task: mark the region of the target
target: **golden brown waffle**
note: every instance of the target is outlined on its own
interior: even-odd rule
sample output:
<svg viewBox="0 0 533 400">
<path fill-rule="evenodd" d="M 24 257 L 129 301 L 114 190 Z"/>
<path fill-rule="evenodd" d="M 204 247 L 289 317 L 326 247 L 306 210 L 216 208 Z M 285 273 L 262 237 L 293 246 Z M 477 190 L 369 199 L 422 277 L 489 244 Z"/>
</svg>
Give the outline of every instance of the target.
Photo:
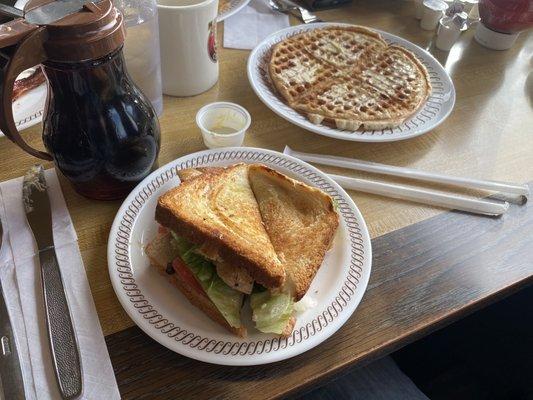
<svg viewBox="0 0 533 400">
<path fill-rule="evenodd" d="M 370 130 L 388 128 L 398 126 L 414 113 L 426 100 L 431 90 L 428 72 L 414 54 L 399 46 L 388 46 L 378 34 L 363 27 L 335 27 L 314 30 L 289 38 L 279 43 L 274 47 L 269 66 L 270 76 L 277 90 L 291 107 L 307 116 L 310 121 L 316 124 L 324 123 L 340 129 L 355 130 L 362 128 Z"/>
</svg>

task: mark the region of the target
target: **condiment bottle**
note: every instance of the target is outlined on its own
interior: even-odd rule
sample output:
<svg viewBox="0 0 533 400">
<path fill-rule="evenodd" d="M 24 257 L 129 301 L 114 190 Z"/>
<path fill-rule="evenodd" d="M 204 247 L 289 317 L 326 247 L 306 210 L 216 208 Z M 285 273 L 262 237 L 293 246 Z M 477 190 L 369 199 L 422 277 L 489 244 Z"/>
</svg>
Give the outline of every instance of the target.
<svg viewBox="0 0 533 400">
<path fill-rule="evenodd" d="M 479 12 L 481 23 L 477 25 L 475 36 L 476 41 L 485 47 L 496 50 L 505 50 L 511 48 L 515 42 L 520 32 L 533 27 L 533 4 L 532 0 L 479 0 Z"/>
<path fill-rule="evenodd" d="M 4 62 L 0 67 L 0 130 L 10 139 L 30 154 L 46 160 L 53 160 L 56 166 L 80 194 L 95 199 L 117 199 L 123 197 L 154 169 L 160 146 L 160 134 L 157 116 L 150 102 L 132 81 L 126 69 L 122 49 L 124 38 L 123 17 L 109 0 L 103 0 L 98 3 L 85 3 L 82 10 L 49 24 L 40 26 L 30 24 L 21 18 L 0 26 L 0 57 Z M 43 139 L 47 152 L 39 151 L 28 145 L 17 131 L 13 118 L 11 101 L 14 81 L 20 72 L 41 62 L 48 82 L 48 96 L 43 117 Z M 38 0 L 27 4 L 27 10 L 50 2 Z"/>
</svg>

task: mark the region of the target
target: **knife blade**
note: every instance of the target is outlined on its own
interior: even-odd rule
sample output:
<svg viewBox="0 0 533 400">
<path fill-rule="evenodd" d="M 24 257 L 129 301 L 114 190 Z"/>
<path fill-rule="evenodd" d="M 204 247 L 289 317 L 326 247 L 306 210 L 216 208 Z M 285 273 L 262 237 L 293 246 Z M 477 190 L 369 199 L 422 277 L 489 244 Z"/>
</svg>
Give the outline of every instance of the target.
<svg viewBox="0 0 533 400">
<path fill-rule="evenodd" d="M 5 400 L 6 399 L 21 400 L 25 400 L 24 384 L 21 366 L 14 334 L 5 299 L 4 291 L 0 280 L 0 376 Z M 0 250 L 3 243 L 3 227 L 0 219 Z"/>
<path fill-rule="evenodd" d="M 43 168 L 40 164 L 31 168 L 23 178 L 23 201 L 28 223 L 32 231 L 38 247 L 46 321 L 46 325 L 55 373 L 62 399 L 74 399 L 80 396 L 82 392 L 82 377 L 79 350 L 66 295 L 54 247 L 51 210 Z"/>
</svg>

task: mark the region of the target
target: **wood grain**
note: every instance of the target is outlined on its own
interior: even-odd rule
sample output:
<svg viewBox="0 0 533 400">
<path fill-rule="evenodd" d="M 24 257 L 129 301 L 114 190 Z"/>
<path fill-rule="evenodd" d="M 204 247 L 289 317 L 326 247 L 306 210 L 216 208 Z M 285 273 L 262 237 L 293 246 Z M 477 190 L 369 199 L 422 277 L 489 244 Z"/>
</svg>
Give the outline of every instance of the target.
<svg viewBox="0 0 533 400">
<path fill-rule="evenodd" d="M 303 130 L 281 119 L 260 102 L 246 79 L 246 63 L 249 51 L 220 48 L 220 78 L 218 84 L 206 93 L 190 98 L 164 97 L 164 114 L 161 119 L 162 147 L 158 162 L 162 165 L 182 155 L 204 149 L 194 118 L 197 111 L 204 104 L 214 101 L 233 101 L 246 107 L 252 115 L 252 124 L 244 144 L 281 151 L 286 144 L 297 150 L 345 156 L 459 175 L 522 182 L 533 181 L 533 141 L 531 137 L 533 122 L 533 73 L 531 69 L 532 33 L 522 33 L 514 47 L 507 51 L 493 51 L 483 48 L 474 41 L 472 31 L 465 32 L 450 53 L 437 51 L 433 45 L 434 33 L 421 30 L 413 16 L 413 2 L 397 0 L 376 0 L 372 1 L 356 1 L 345 7 L 319 13 L 324 20 L 359 24 L 384 30 L 401 36 L 431 51 L 448 70 L 456 86 L 457 100 L 454 111 L 444 123 L 426 135 L 406 141 L 378 144 L 351 143 L 319 136 Z M 62 179 L 62 187 L 78 236 L 81 250 L 99 317 L 105 334 L 117 332 L 133 325 L 120 305 L 112 289 L 107 270 L 106 250 L 109 230 L 120 202 L 95 202 L 81 197 Z M 373 238 L 441 213 L 446 210 L 359 193 L 350 192 L 365 217 Z M 0 181 L 20 176 L 38 160 L 24 153 L 3 136 L 0 140 Z M 40 125 L 23 131 L 23 136 L 33 145 L 41 147 Z M 218 41 L 222 44 L 223 24 L 220 25 Z"/>
<path fill-rule="evenodd" d="M 374 239 L 372 244 L 374 261 L 368 290 L 356 312 L 340 330 L 328 340 L 310 351 L 292 359 L 269 365 L 250 367 L 224 367 L 193 361 L 169 351 L 149 338 L 136 327 L 107 337 L 107 344 L 122 396 L 126 399 L 170 398 L 219 399 L 259 399 L 283 397 L 308 388 L 357 363 L 363 364 L 386 354 L 533 282 L 533 247 L 530 242 L 533 229 L 533 205 L 512 206 L 509 214 L 500 219 L 484 218 L 456 212 L 445 213 Z"/>
</svg>

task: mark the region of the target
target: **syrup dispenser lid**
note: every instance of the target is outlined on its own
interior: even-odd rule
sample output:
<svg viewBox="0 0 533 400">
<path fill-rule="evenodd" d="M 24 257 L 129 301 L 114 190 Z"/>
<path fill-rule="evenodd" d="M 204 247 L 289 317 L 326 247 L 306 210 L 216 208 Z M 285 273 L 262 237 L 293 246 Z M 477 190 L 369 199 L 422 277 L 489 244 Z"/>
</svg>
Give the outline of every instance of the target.
<svg viewBox="0 0 533 400">
<path fill-rule="evenodd" d="M 45 25 L 47 33 L 47 39 L 44 43 L 44 47 L 48 61 L 63 62 L 81 62 L 100 58 L 114 51 L 124 43 L 125 34 L 123 24 L 123 16 L 113 5 L 111 0 L 102 0 L 98 2 L 85 3 L 81 10 L 52 23 Z M 27 11 L 48 4 L 51 0 L 30 0 L 24 9 Z"/>
</svg>

